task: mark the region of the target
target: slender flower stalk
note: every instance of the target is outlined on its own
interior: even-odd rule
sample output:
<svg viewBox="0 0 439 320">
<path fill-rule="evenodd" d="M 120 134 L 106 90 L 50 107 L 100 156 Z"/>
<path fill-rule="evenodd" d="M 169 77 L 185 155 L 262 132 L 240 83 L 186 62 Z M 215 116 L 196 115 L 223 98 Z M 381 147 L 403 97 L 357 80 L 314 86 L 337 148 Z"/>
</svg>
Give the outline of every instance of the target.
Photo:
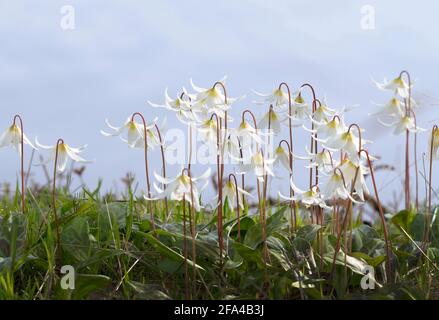
<svg viewBox="0 0 439 320">
<path fill-rule="evenodd" d="M 134 112 L 131 118 L 131 120 L 133 123 L 136 116 L 140 117 L 142 122 L 143 122 L 143 133 L 144 151 L 145 169 L 146 175 L 147 193 L 147 197 L 151 199 L 150 178 L 149 180 L 148 158 L 148 144 L 147 131 L 147 127 L 145 119 L 143 115 L 139 112 Z M 155 233 L 154 213 L 153 215 L 152 204 L 149 200 L 148 204 L 150 213 L 150 217 L 152 229 Z"/>
<path fill-rule="evenodd" d="M 20 152 L 21 156 L 20 159 L 21 163 L 20 161 L 21 170 L 20 168 L 21 182 L 21 200 L 22 212 L 24 215 L 25 211 L 25 193 L 24 172 L 24 131 L 23 122 L 21 116 L 17 114 L 17 115 L 14 116 L 13 123 L 14 128 L 16 124 L 16 120 L 18 119 L 20 123 L 20 132 L 21 130 L 20 137 Z"/>
<path fill-rule="evenodd" d="M 345 216 L 342 223 L 342 227 L 341 229 L 345 230 L 347 226 L 347 222 L 350 216 L 350 213 L 352 205 L 352 198 L 354 190 L 354 186 L 356 181 L 358 170 L 356 170 L 356 173 L 354 179 L 352 183 L 351 191 L 346 205 L 346 209 Z M 330 275 L 330 279 L 333 279 L 335 268 L 336 263 L 335 262 L 337 258 L 338 253 L 341 247 L 341 237 L 342 233 L 340 229 L 338 233 L 332 264 L 332 267 Z M 335 168 L 334 170 L 334 174 L 338 171 L 343 183 L 345 189 L 347 187 L 346 182 L 343 173 L 339 168 Z M 347 251 L 346 245 L 345 247 L 345 251 Z M 345 234 L 345 239 L 346 237 L 346 232 Z M 345 255 L 346 257 L 346 252 Z"/>
<path fill-rule="evenodd" d="M 410 145 L 409 141 L 410 135 L 410 131 L 406 128 L 406 134 L 405 167 L 405 206 L 406 210 L 410 210 L 410 162 L 409 149 Z M 408 98 L 404 97 L 405 111 L 405 115 L 409 117 L 411 113 L 411 78 L 409 72 L 405 70 L 400 72 L 399 79 L 403 81 L 401 76 L 406 75 L 408 82 L 408 89 L 407 87 Z"/>
<path fill-rule="evenodd" d="M 312 96 L 312 113 L 313 115 L 316 109 L 316 102 L 317 102 L 316 98 L 315 91 L 312 85 L 306 83 L 302 85 L 301 85 L 300 89 L 307 87 L 311 90 Z M 310 152 L 313 153 L 317 153 L 317 133 L 315 132 L 311 134 L 311 141 Z M 310 179 L 309 184 L 310 188 L 312 187 L 313 183 L 313 167 L 311 167 L 310 170 Z M 314 122 L 312 122 L 311 126 L 312 124 L 311 130 L 314 131 Z M 317 174 L 317 166 L 316 169 L 316 181 L 318 181 Z"/>
<path fill-rule="evenodd" d="M 25 195 L 26 185 L 24 177 L 24 144 L 27 144 L 34 149 L 36 148 L 29 140 L 24 133 L 23 122 L 21 116 L 17 114 L 13 119 L 13 124 L 4 132 L 0 136 L 0 148 L 10 146 L 18 151 L 20 158 L 20 166 L 21 188 L 21 210 L 24 215 L 25 212 Z M 16 125 L 18 119 L 19 126 Z"/>
<path fill-rule="evenodd" d="M 287 83 L 283 82 L 279 86 L 279 90 L 281 90 L 283 86 L 286 88 L 288 95 L 288 113 L 289 117 L 288 121 L 289 133 L 289 144 L 286 140 L 288 147 L 290 156 L 289 157 L 290 177 L 290 181 L 293 177 L 293 156 L 292 158 L 293 150 L 293 136 L 292 127 L 293 129 L 292 120 L 293 115 L 292 110 L 291 91 Z M 297 223 L 296 222 L 296 208 L 295 201 L 290 201 L 290 214 L 292 218 L 292 233 L 296 230 Z M 290 186 L 290 197 L 294 197 L 294 191 Z"/>
<path fill-rule="evenodd" d="M 57 272 L 60 270 L 61 264 L 61 253 L 60 232 L 59 223 L 56 206 L 56 182 L 57 166 L 59 151 L 59 147 L 60 145 L 64 145 L 64 143 L 63 139 L 58 139 L 56 144 L 55 151 L 54 169 L 53 174 L 52 198 L 52 203 L 53 211 L 55 222 L 57 241 L 56 256 L 55 269 Z"/>
<path fill-rule="evenodd" d="M 437 156 L 437 152 L 439 148 L 439 129 L 437 125 L 434 125 L 432 128 L 430 140 L 429 161 L 430 161 L 429 166 L 429 171 L 428 194 L 428 205 L 425 226 L 424 239 L 424 243 L 427 243 L 429 238 L 430 221 L 432 212 L 431 210 L 432 194 L 432 177 L 433 161 Z"/>
<path fill-rule="evenodd" d="M 382 225 L 384 238 L 386 249 L 386 271 L 389 282 L 392 282 L 392 277 L 393 273 L 392 268 L 392 246 L 391 241 L 389 237 L 385 218 L 378 191 L 374 174 L 374 172 L 370 157 L 368 151 L 362 148 L 359 152 L 360 156 L 363 152 L 366 156 L 373 185 L 375 195 L 377 202 L 379 212 Z"/>
<path fill-rule="evenodd" d="M 182 205 L 183 215 L 183 245 L 184 265 L 184 273 L 185 293 L 185 299 L 188 300 L 189 298 L 189 284 L 188 263 L 188 252 L 187 243 L 186 216 L 186 204 L 185 195 L 183 195 Z"/>
<path fill-rule="evenodd" d="M 186 169 L 190 184 L 190 195 L 191 199 L 190 214 L 191 226 L 192 246 L 192 250 L 193 272 L 193 276 L 194 292 L 196 292 L 196 238 L 196 220 L 195 201 L 193 185 L 193 181 L 190 170 Z"/>
<path fill-rule="evenodd" d="M 241 230 L 240 219 L 241 221 L 240 212 L 240 203 L 239 198 L 240 200 L 239 193 L 239 188 L 237 182 L 236 176 L 232 173 L 230 174 L 229 175 L 229 183 L 231 182 L 231 178 L 233 178 L 234 182 L 235 186 L 234 184 L 236 195 L 236 202 L 237 218 L 238 236 L 238 242 L 242 241 L 241 240 Z"/>
<path fill-rule="evenodd" d="M 161 153 L 162 167 L 162 173 L 164 178 L 166 178 L 166 164 L 165 160 L 164 147 L 162 138 L 160 130 L 156 123 L 154 124 L 158 137 L 160 144 Z M 168 213 L 168 204 L 167 197 L 165 197 L 164 200 L 165 206 L 165 210 L 167 216 Z M 163 184 L 162 185 L 163 190 L 166 190 L 166 186 L 167 185 Z"/>
<path fill-rule="evenodd" d="M 215 113 L 213 113 L 210 118 L 210 121 L 212 121 L 214 117 L 216 121 L 216 137 L 217 151 L 216 149 L 217 155 L 217 177 L 218 193 L 219 205 L 217 211 L 217 230 L 219 245 L 220 255 L 220 259 L 222 259 L 222 255 L 224 247 L 223 236 L 223 207 L 222 184 L 222 179 L 220 159 L 220 148 L 221 148 L 220 144 L 221 142 L 219 116 Z"/>
<path fill-rule="evenodd" d="M 290 202 L 290 210 L 291 228 L 293 232 L 296 230 L 297 226 L 297 218 L 296 207 L 296 203 L 294 199 L 293 198 Z M 290 169 L 290 173 L 292 172 L 292 163 L 293 163 L 292 159 L 293 157 L 291 145 L 284 139 L 279 142 L 279 146 L 280 148 L 282 144 L 286 144 L 287 146 L 289 161 Z M 291 199 L 294 195 L 294 191 L 290 183 L 290 197 Z M 292 175 L 290 174 L 290 181 L 292 181 Z"/>
<path fill-rule="evenodd" d="M 418 169 L 417 148 L 417 134 L 418 130 L 414 131 L 414 151 L 413 149 L 414 155 L 415 175 L 415 193 L 416 191 L 415 204 L 417 213 L 419 213 L 419 178 Z M 414 121 L 414 125 L 416 129 L 418 129 L 416 115 L 413 109 L 410 109 L 410 112 L 413 117 Z"/>
</svg>

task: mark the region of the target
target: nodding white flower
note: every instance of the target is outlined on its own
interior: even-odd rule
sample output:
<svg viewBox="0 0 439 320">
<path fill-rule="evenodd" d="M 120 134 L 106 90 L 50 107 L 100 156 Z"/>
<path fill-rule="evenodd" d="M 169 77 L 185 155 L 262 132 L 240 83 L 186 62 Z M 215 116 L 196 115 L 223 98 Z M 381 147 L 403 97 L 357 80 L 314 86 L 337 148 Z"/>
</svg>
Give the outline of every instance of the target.
<svg viewBox="0 0 439 320">
<path fill-rule="evenodd" d="M 307 165 L 306 168 L 317 167 L 318 167 L 324 170 L 324 171 L 328 171 L 333 169 L 333 163 L 331 151 L 326 149 L 322 149 L 322 151 L 315 153 L 311 153 L 308 148 L 307 146 L 305 147 L 307 154 L 308 152 L 309 157 L 304 157 L 294 156 L 300 159 L 304 159 L 311 160 L 311 164 Z"/>
<path fill-rule="evenodd" d="M 289 102 L 288 92 L 282 90 L 282 88 L 277 88 L 270 93 L 266 94 L 257 92 L 253 90 L 254 93 L 259 96 L 264 98 L 264 102 L 255 102 L 261 104 L 268 103 L 266 104 L 271 104 L 275 107 L 284 108 L 282 107 L 288 106 Z"/>
<path fill-rule="evenodd" d="M 218 130 L 217 123 L 213 118 L 206 120 L 196 127 L 198 131 L 201 135 L 203 141 L 209 145 L 217 147 L 218 137 Z"/>
<path fill-rule="evenodd" d="M 190 79 L 191 86 L 197 93 L 193 95 L 190 95 L 192 99 L 192 103 L 193 107 L 203 109 L 209 114 L 214 113 L 218 115 L 219 117 L 224 118 L 226 111 L 230 108 L 233 103 L 239 99 L 227 97 L 227 105 L 225 101 L 225 96 L 220 86 L 216 85 L 210 88 L 201 88 L 197 86 L 193 83 L 192 79 Z M 219 83 L 223 83 L 225 79 L 224 77 Z"/>
<path fill-rule="evenodd" d="M 237 193 L 238 191 L 238 204 L 242 211 L 244 208 L 242 195 L 244 195 L 248 197 L 252 197 L 252 195 L 246 191 L 241 188 L 236 186 L 234 182 L 230 180 L 225 183 L 223 190 L 223 196 L 222 194 L 224 204 L 227 203 L 229 207 L 230 208 L 234 208 L 236 204 L 236 199 Z"/>
<path fill-rule="evenodd" d="M 257 130 L 253 127 L 244 119 L 243 119 L 240 124 L 238 128 L 236 130 L 236 135 L 244 142 L 249 138 L 257 143 L 261 144 L 265 143 L 263 141 L 258 134 Z"/>
<path fill-rule="evenodd" d="M 394 97 L 386 104 L 382 105 L 377 105 L 381 107 L 379 111 L 375 112 L 370 115 L 377 116 L 389 116 L 391 117 L 395 116 L 399 116 L 400 117 L 404 115 L 404 112 L 403 107 L 400 100 Z"/>
<path fill-rule="evenodd" d="M 105 136 L 121 136 L 126 130 L 127 134 L 127 139 L 122 138 L 120 139 L 127 143 L 130 148 L 144 148 L 144 128 L 143 124 L 137 122 L 131 119 L 133 117 L 129 117 L 126 121 L 122 127 L 116 127 L 111 125 L 107 119 L 105 121 L 107 126 L 114 132 L 108 133 L 102 130 L 100 132 Z M 160 141 L 153 131 L 151 130 L 155 125 L 157 118 L 155 118 L 152 123 L 146 126 L 148 147 L 153 148 L 157 145 L 160 145 Z"/>
<path fill-rule="evenodd" d="M 325 199 L 330 199 L 332 198 L 345 200 L 348 199 L 352 200 L 354 202 L 359 203 L 354 200 L 350 194 L 350 192 L 346 189 L 345 182 L 344 178 L 340 172 L 340 170 L 335 169 L 330 176 L 325 185 L 322 193 Z"/>
<path fill-rule="evenodd" d="M 266 129 L 270 128 L 276 134 L 280 134 L 281 130 L 281 125 L 280 115 L 271 108 L 270 109 L 264 116 L 260 121 L 258 125 L 259 129 Z M 286 120 L 285 116 L 282 121 Z"/>
<path fill-rule="evenodd" d="M 292 106 L 292 114 L 291 118 L 294 120 L 301 120 L 308 119 L 311 115 L 311 111 L 309 105 L 305 101 L 301 95 L 300 90 L 296 97 L 293 101 Z M 289 114 L 288 117 L 290 117 Z"/>
<path fill-rule="evenodd" d="M 175 112 L 177 119 L 186 124 L 194 122 L 199 121 L 198 117 L 196 115 L 195 110 L 191 105 L 189 101 L 185 100 L 180 96 L 173 100 L 168 94 L 167 88 L 165 91 L 165 101 L 164 105 L 156 104 L 149 101 L 147 102 L 153 107 L 164 108 Z"/>
<path fill-rule="evenodd" d="M 287 171 L 291 173 L 289 153 L 289 150 L 288 152 L 284 150 L 284 149 L 280 144 L 276 149 L 274 153 L 274 165 L 281 164 Z"/>
<path fill-rule="evenodd" d="M 392 123 L 386 123 L 379 119 L 377 120 L 383 125 L 389 127 L 395 127 L 394 132 L 392 132 L 396 135 L 400 134 L 406 131 L 407 130 L 411 132 L 414 132 L 425 131 L 425 129 L 416 126 L 415 123 L 414 118 L 410 117 L 406 115 L 401 115 L 396 122 Z"/>
<path fill-rule="evenodd" d="M 339 135 L 332 137 L 328 138 L 322 145 L 327 149 L 334 151 L 342 150 L 346 152 L 352 159 L 358 159 L 358 154 L 359 150 L 363 149 L 363 145 L 368 141 L 364 139 L 361 140 L 361 147 L 360 142 L 358 137 L 353 133 L 353 130 L 348 129 Z"/>
<path fill-rule="evenodd" d="M 239 145 L 237 142 L 237 138 L 233 135 L 229 135 L 225 141 L 224 143 L 224 147 L 225 157 L 230 157 L 228 158 L 233 159 L 240 158 L 240 150 Z"/>
<path fill-rule="evenodd" d="M 341 134 L 347 130 L 348 129 L 344 122 L 343 118 L 338 117 L 334 117 L 330 120 L 326 120 L 320 121 L 320 122 L 313 119 L 312 120 L 316 128 L 313 132 L 316 132 L 320 138 L 325 138 L 337 136 Z M 305 129 L 306 130 L 311 132 L 313 131 L 304 127 Z"/>
<path fill-rule="evenodd" d="M 77 148 L 72 147 L 65 143 L 66 142 L 62 142 L 58 144 L 58 149 L 57 170 L 62 173 L 65 169 L 69 158 L 73 161 L 83 163 L 90 163 L 94 161 L 92 161 L 83 159 L 79 154 L 84 151 L 87 145 Z M 49 146 L 44 145 L 40 144 L 36 136 L 35 143 L 40 149 L 49 150 L 50 154 L 46 161 L 41 164 L 46 164 L 50 162 L 55 160 L 56 154 L 57 145 Z"/>
<path fill-rule="evenodd" d="M 265 158 L 261 150 L 259 150 L 252 154 L 250 150 L 249 151 L 250 157 L 234 159 L 240 161 L 240 165 L 241 171 L 237 174 L 244 174 L 249 172 L 253 172 L 259 181 L 263 182 L 265 175 L 270 176 L 275 176 L 270 166 L 274 163 L 275 159 L 273 158 Z"/>
<path fill-rule="evenodd" d="M 375 81 L 374 82 L 379 89 L 382 90 L 387 90 L 394 91 L 394 93 L 399 95 L 400 97 L 404 98 L 408 98 L 409 94 L 409 86 L 406 82 L 402 77 L 403 76 L 399 76 L 391 81 L 387 81 L 385 78 L 383 83 L 379 83 Z"/>
<path fill-rule="evenodd" d="M 364 200 L 364 192 L 369 193 L 369 191 L 365 181 L 365 177 L 369 172 L 368 168 L 366 167 L 360 162 L 356 164 L 349 159 L 345 157 L 342 161 L 338 168 L 342 171 L 346 183 L 346 187 L 349 188 L 354 180 L 355 179 L 354 189 L 356 193 L 363 202 Z M 358 170 L 357 176 L 355 177 L 357 170 Z"/>
<path fill-rule="evenodd" d="M 429 138 L 428 152 L 430 153 L 431 151 L 431 146 L 433 143 L 432 158 L 436 160 L 439 159 L 439 151 L 438 153 L 439 147 L 439 129 L 435 128 Z"/>
<path fill-rule="evenodd" d="M 325 103 L 321 103 L 316 109 L 314 113 L 312 115 L 313 119 L 317 121 L 327 121 L 329 117 L 330 118 L 334 116 L 336 112 L 336 110 L 329 108 Z"/>
<path fill-rule="evenodd" d="M 319 191 L 317 186 L 313 186 L 312 188 L 307 191 L 300 190 L 293 182 L 291 178 L 290 180 L 291 189 L 296 193 L 292 197 L 288 197 L 284 195 L 280 192 L 278 192 L 279 196 L 285 200 L 296 201 L 300 202 L 307 207 L 312 206 L 318 206 L 324 209 L 331 209 L 331 207 L 327 206 L 324 199 L 323 195 Z"/>
<path fill-rule="evenodd" d="M 21 158 L 21 136 L 22 132 L 20 127 L 15 124 L 12 124 L 0 137 L 0 148 L 6 147 L 9 146 L 17 150 Z M 23 143 L 28 145 L 34 149 L 37 149 L 30 141 L 26 136 L 27 135 L 23 134 Z"/>
<path fill-rule="evenodd" d="M 200 194 L 207 186 L 209 182 L 207 180 L 210 176 L 210 168 L 208 168 L 203 174 L 198 177 L 189 177 L 186 170 L 181 169 L 181 173 L 174 178 L 165 178 L 161 176 L 156 173 L 154 173 L 156 180 L 160 183 L 167 186 L 164 190 L 157 186 L 157 185 L 154 181 L 154 187 L 157 192 L 157 196 L 150 198 L 143 196 L 147 200 L 155 200 L 159 199 L 168 198 L 172 200 L 179 201 L 183 200 L 183 198 L 191 204 L 192 204 L 192 198 L 193 198 L 193 204 L 196 211 L 198 211 L 202 208 L 200 204 Z M 197 186 L 197 182 L 204 182 L 204 183 L 201 187 Z M 191 196 L 191 187 L 192 191 L 193 197 Z"/>
</svg>

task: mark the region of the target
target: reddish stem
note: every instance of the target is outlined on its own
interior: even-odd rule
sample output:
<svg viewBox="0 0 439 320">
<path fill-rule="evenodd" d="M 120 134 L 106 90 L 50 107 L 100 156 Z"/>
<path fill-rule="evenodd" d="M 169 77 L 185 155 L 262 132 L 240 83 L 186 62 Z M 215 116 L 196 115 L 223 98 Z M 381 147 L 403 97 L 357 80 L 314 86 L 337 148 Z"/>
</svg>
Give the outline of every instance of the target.
<svg viewBox="0 0 439 320">
<path fill-rule="evenodd" d="M 375 178 L 374 173 L 373 167 L 370 159 L 368 151 L 362 148 L 359 152 L 359 157 L 363 152 L 366 156 L 367 160 L 370 171 L 372 181 L 375 195 L 377 202 L 378 207 L 381 221 L 382 222 L 384 239 L 386 247 L 386 252 L 387 274 L 389 281 L 392 281 L 392 275 L 391 250 L 392 246 L 391 241 L 388 236 L 388 232 L 385 218 L 384 213 L 379 196 Z"/>
<path fill-rule="evenodd" d="M 62 139 L 58 139 L 56 145 L 55 149 L 54 170 L 53 176 L 52 199 L 52 204 L 54 215 L 56 232 L 57 238 L 56 259 L 55 268 L 57 272 L 60 270 L 61 264 L 61 248 L 60 237 L 59 222 L 57 214 L 56 205 L 56 180 L 57 166 L 59 150 L 59 146 L 60 144 L 64 144 L 64 140 Z"/>
<path fill-rule="evenodd" d="M 144 142 L 144 153 L 145 165 L 146 179 L 148 198 L 151 198 L 150 185 L 149 173 L 148 164 L 148 150 L 147 133 L 146 122 L 144 116 L 139 112 L 134 112 L 130 120 L 134 122 L 135 117 L 138 116 L 141 118 L 143 124 Z M 155 231 L 154 215 L 153 213 L 151 201 L 148 201 L 151 222 L 152 226 L 152 230 Z"/>
<path fill-rule="evenodd" d="M 162 138 L 161 133 L 156 123 L 155 125 L 154 125 L 159 139 L 161 152 L 162 168 L 162 173 L 164 178 L 166 178 L 166 168 L 164 151 L 163 142 Z M 168 204 L 167 197 L 165 197 L 165 205 L 166 217 L 168 213 Z M 166 185 L 164 184 L 162 184 L 163 190 L 166 190 Z"/>
<path fill-rule="evenodd" d="M 21 200 L 22 212 L 24 215 L 25 211 L 25 192 L 24 171 L 24 131 L 23 122 L 21 116 L 17 114 L 17 115 L 14 116 L 13 121 L 13 126 L 15 126 L 17 118 L 19 120 L 21 133 L 20 134 L 20 142 L 21 160 L 20 158 L 21 164 L 20 162 L 21 170 Z"/>
<path fill-rule="evenodd" d="M 242 241 L 241 240 L 241 236 L 240 219 L 240 214 L 239 197 L 238 186 L 236 176 L 232 173 L 230 173 L 228 178 L 230 183 L 231 178 L 233 178 L 235 185 L 236 198 L 237 214 L 238 233 L 238 242 Z"/>
<path fill-rule="evenodd" d="M 425 225 L 426 229 L 424 239 L 424 241 L 426 244 L 429 238 L 430 217 L 432 212 L 431 213 L 432 191 L 432 177 L 433 161 L 433 157 L 434 143 L 436 130 L 439 130 L 437 125 L 434 125 L 432 129 L 431 136 L 430 151 L 429 178 L 429 182 L 428 199 L 428 203 L 427 216 Z"/>
</svg>

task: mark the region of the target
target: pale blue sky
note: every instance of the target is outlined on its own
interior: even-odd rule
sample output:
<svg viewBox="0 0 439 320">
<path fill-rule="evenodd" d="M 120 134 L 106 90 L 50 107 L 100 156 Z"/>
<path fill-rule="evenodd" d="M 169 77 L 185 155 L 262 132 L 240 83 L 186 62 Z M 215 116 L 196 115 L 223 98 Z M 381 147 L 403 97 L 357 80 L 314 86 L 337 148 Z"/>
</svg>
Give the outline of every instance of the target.
<svg viewBox="0 0 439 320">
<path fill-rule="evenodd" d="M 122 122 L 133 111 L 140 111 L 151 117 L 163 117 L 164 112 L 146 106 L 146 100 L 161 102 L 166 86 L 174 95 L 183 86 L 188 87 L 191 76 L 199 86 L 209 86 L 224 75 L 228 75 L 227 85 L 231 96 L 247 94 L 247 99 L 236 105 L 236 114 L 246 106 L 257 109 L 262 107 L 250 104 L 254 98 L 250 89 L 267 92 L 283 80 L 295 88 L 307 81 L 314 85 L 319 97 L 326 96 L 332 107 L 360 105 L 347 116 L 348 121 L 356 121 L 367 129 L 366 137 L 375 141 L 370 150 L 383 157 L 383 162 L 395 164 L 401 170 L 403 137 L 397 137 L 365 116 L 375 108 L 370 102 L 385 102 L 390 95 L 377 90 L 371 83 L 371 76 L 378 80 L 397 75 L 401 69 L 408 69 L 416 81 L 415 88 L 424 105 L 419 115 L 420 126 L 428 128 L 439 118 L 439 106 L 430 105 L 439 100 L 438 62 L 437 55 L 439 49 L 437 13 L 439 9 L 438 1 L 424 1 L 422 5 L 412 1 L 266 1 L 258 0 L 236 1 L 142 1 L 77 0 L 65 1 L 0 0 L 0 130 L 9 126 L 15 112 L 24 117 L 27 135 L 31 138 L 38 136 L 41 142 L 52 145 L 59 136 L 74 146 L 89 144 L 84 156 L 96 160 L 85 172 L 86 181 L 92 186 L 103 176 L 106 189 L 128 171 L 135 171 L 144 187 L 143 175 L 142 150 L 129 150 L 120 140 L 103 138 L 98 131 L 105 126 L 104 119 L 108 118 L 114 123 Z M 14 182 L 18 171 L 17 156 L 12 150 L 0 150 L 0 179 Z M 67 31 L 60 28 L 60 8 L 64 5 L 73 5 L 76 11 L 76 29 Z M 361 7 L 372 4 L 376 14 L 376 30 L 361 30 Z M 385 189 L 385 199 L 391 199 L 393 190 L 401 188 L 395 183 Z M 392 175 L 379 175 L 379 185 L 383 186 L 392 179 Z M 419 150 L 425 151 L 426 134 L 420 136 Z M 168 111 L 168 127 L 179 125 Z M 34 168 L 35 179 L 43 178 L 39 168 Z M 286 180 L 273 182 L 273 187 L 286 184 Z"/>
</svg>

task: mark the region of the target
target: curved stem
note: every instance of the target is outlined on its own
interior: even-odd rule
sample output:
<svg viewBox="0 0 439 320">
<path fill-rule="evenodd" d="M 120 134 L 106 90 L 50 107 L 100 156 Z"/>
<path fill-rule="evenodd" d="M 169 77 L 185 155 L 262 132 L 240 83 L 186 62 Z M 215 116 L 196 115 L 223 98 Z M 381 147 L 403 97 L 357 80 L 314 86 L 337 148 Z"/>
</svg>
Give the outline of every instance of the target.
<svg viewBox="0 0 439 320">
<path fill-rule="evenodd" d="M 389 281 L 392 281 L 392 277 L 391 250 L 392 246 L 391 241 L 389 238 L 388 233 L 386 222 L 383 209 L 381 204 L 375 178 L 374 173 L 373 167 L 370 159 L 368 151 L 364 149 L 359 150 L 359 154 L 364 153 L 366 156 L 371 176 L 373 186 L 381 221 L 382 222 L 384 239 L 386 247 L 387 274 Z"/>
<path fill-rule="evenodd" d="M 405 163 L 405 204 L 406 210 L 410 210 L 410 176 L 409 153 L 409 140 L 410 132 L 406 129 L 406 140 Z M 401 78 L 404 74 L 407 78 L 408 82 L 408 99 L 404 99 L 406 116 L 410 116 L 411 112 L 411 78 L 409 72 L 405 70 L 401 71 L 399 77 Z"/>
<path fill-rule="evenodd" d="M 164 178 L 166 178 L 166 167 L 164 151 L 163 142 L 160 130 L 157 125 L 158 124 L 154 124 L 157 134 L 159 139 L 161 152 L 162 168 L 162 173 Z M 168 201 L 167 197 L 164 198 L 165 205 L 166 217 L 168 214 Z M 166 186 L 167 185 L 163 184 L 162 185 L 163 190 L 166 190 Z"/>
<path fill-rule="evenodd" d="M 426 244 L 429 238 L 429 228 L 431 212 L 432 184 L 432 179 L 433 159 L 433 155 L 436 130 L 439 130 L 437 125 L 434 125 L 431 132 L 430 153 L 429 158 L 430 162 L 429 167 L 429 179 L 428 200 L 428 204 L 426 222 L 425 224 L 426 228 L 424 239 L 424 241 Z"/>
<path fill-rule="evenodd" d="M 238 145 L 239 146 L 240 158 L 243 159 L 243 152 L 241 143 L 239 137 L 237 137 Z M 242 189 L 245 190 L 245 179 L 244 174 L 241 174 L 241 181 Z M 244 206 L 245 201 L 245 197 L 243 193 L 242 196 L 242 202 Z"/>
<path fill-rule="evenodd" d="M 55 150 L 54 169 L 53 174 L 52 197 L 52 204 L 55 222 L 56 233 L 57 237 L 56 260 L 55 264 L 55 268 L 57 271 L 60 270 L 61 264 L 61 248 L 60 237 L 59 222 L 57 214 L 56 203 L 56 180 L 57 166 L 59 149 L 59 145 L 64 143 L 63 139 L 58 139 L 56 145 Z"/>
<path fill-rule="evenodd" d="M 144 153 L 145 165 L 146 179 L 148 198 L 151 198 L 150 183 L 149 175 L 148 162 L 148 150 L 147 133 L 146 122 L 144 116 L 140 113 L 138 112 L 134 112 L 131 118 L 131 121 L 134 121 L 135 117 L 138 116 L 141 118 L 143 124 L 144 144 Z M 149 208 L 150 214 L 150 218 L 153 232 L 154 230 L 155 232 L 154 214 L 153 213 L 151 201 L 148 201 Z"/>
<path fill-rule="evenodd" d="M 217 212 L 217 229 L 219 245 L 220 253 L 220 259 L 222 259 L 223 247 L 224 247 L 223 238 L 223 212 L 222 179 L 220 159 L 220 135 L 219 118 L 215 112 L 210 116 L 212 120 L 215 116 L 216 121 L 217 131 L 217 174 L 218 194 L 219 206 Z"/>
<path fill-rule="evenodd" d="M 292 108 L 291 91 L 288 85 L 284 82 L 283 82 L 279 85 L 279 89 L 281 89 L 283 85 L 287 89 L 288 95 L 289 118 L 288 120 L 289 132 L 289 145 L 288 142 L 290 152 L 289 157 L 290 177 L 290 181 L 293 177 L 293 156 L 292 158 L 293 149 L 292 118 Z M 294 223 L 292 218 L 292 229 L 293 233 L 296 228 L 296 210 L 295 201 L 294 201 L 290 203 L 290 214 L 293 219 L 294 216 Z M 294 190 L 293 190 L 290 185 L 290 198 L 294 196 Z"/>
<path fill-rule="evenodd" d="M 415 175 L 415 193 L 416 191 L 415 204 L 417 212 L 418 214 L 419 212 L 419 193 L 418 168 L 417 149 L 417 133 L 415 130 L 414 135 L 414 151 L 413 149 L 414 155 Z M 417 128 L 417 121 L 415 112 L 411 109 L 410 108 L 410 112 L 414 119 L 415 128 Z"/>
<path fill-rule="evenodd" d="M 186 209 L 185 202 L 186 202 L 185 198 L 185 194 L 183 194 L 182 208 L 183 212 L 183 244 L 184 264 L 184 273 L 185 293 L 185 299 L 188 300 L 189 298 L 189 285 L 188 264 L 188 255 L 186 229 Z"/>
<path fill-rule="evenodd" d="M 313 115 L 316 109 L 316 98 L 315 91 L 312 85 L 305 83 L 306 84 L 301 85 L 300 89 L 307 87 L 311 90 L 312 96 L 312 113 Z M 315 149 L 317 146 L 317 142 L 318 141 L 313 138 L 317 138 L 316 132 L 315 134 L 311 133 L 311 147 L 310 152 L 313 153 L 317 153 Z M 313 184 L 312 180 L 313 176 L 313 168 L 311 165 L 310 170 L 310 182 L 309 184 L 311 189 L 312 184 Z M 314 130 L 314 122 L 312 122 L 311 125 L 311 130 Z"/>
<path fill-rule="evenodd" d="M 290 214 L 292 229 L 293 233 L 295 231 L 297 227 L 296 210 L 296 204 L 295 200 L 291 200 L 290 203 Z M 291 168 L 292 162 L 292 157 L 293 159 L 292 151 L 290 145 L 287 141 L 283 139 L 279 142 L 279 146 L 282 146 L 282 143 L 286 144 L 287 146 L 290 168 L 290 172 L 292 172 L 292 166 Z M 294 194 L 291 185 L 290 186 L 290 199 Z M 291 174 L 290 177 L 291 179 Z"/>
<path fill-rule="evenodd" d="M 241 240 L 241 236 L 240 219 L 240 212 L 239 197 L 238 186 L 236 176 L 232 173 L 230 173 L 228 178 L 230 183 L 231 178 L 233 177 L 233 178 L 235 185 L 236 198 L 237 214 L 238 235 L 238 242 L 242 241 Z"/>
<path fill-rule="evenodd" d="M 24 131 L 23 122 L 21 116 L 17 114 L 17 115 L 14 116 L 13 121 L 13 125 L 15 126 L 17 118 L 19 120 L 21 133 L 20 134 L 20 150 L 21 160 L 20 158 L 21 164 L 20 162 L 21 170 L 21 202 L 22 212 L 24 215 L 25 211 L 25 192 L 24 171 Z"/>
<path fill-rule="evenodd" d="M 187 173 L 189 178 L 190 184 L 190 193 L 191 201 L 190 214 L 190 218 L 192 222 L 191 224 L 192 246 L 192 251 L 193 271 L 193 278 L 194 290 L 196 287 L 196 213 L 194 205 L 195 197 L 194 199 L 193 185 L 191 173 L 191 172 L 188 168 Z M 196 292 L 196 290 L 193 291 Z"/>
<path fill-rule="evenodd" d="M 354 127 L 357 129 L 358 135 L 358 139 L 359 147 L 358 154 L 360 157 L 360 152 L 359 152 L 362 148 L 362 138 L 361 129 L 359 125 L 355 123 L 351 124 L 348 128 L 348 134 L 353 126 Z"/>
</svg>

